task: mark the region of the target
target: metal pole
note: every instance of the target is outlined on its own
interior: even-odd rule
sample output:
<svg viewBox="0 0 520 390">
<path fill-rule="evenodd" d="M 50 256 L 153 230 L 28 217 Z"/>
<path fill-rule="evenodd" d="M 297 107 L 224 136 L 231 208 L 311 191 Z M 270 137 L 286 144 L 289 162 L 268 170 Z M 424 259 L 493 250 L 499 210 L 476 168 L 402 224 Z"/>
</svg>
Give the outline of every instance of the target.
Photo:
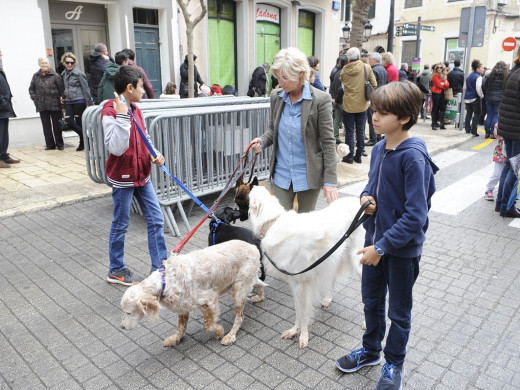
<svg viewBox="0 0 520 390">
<path fill-rule="evenodd" d="M 420 45 L 421 25 L 421 16 L 419 16 L 418 19 L 417 27 L 416 46 L 415 58 L 420 58 Z M 417 81 L 417 73 L 414 73 L 413 78 L 414 83 L 418 82 Z M 419 67 L 419 71 L 420 73 L 420 69 Z"/>
<path fill-rule="evenodd" d="M 473 33 L 475 13 L 475 6 L 473 5 L 471 6 L 469 23 L 468 39 L 466 45 L 464 57 L 464 73 L 466 76 L 469 75 L 471 61 L 470 60 L 472 43 L 473 37 Z M 465 91 L 463 89 L 463 93 L 461 101 L 461 107 L 459 119 L 459 128 L 461 131 L 464 127 L 465 119 L 465 110 L 464 95 Z"/>
<path fill-rule="evenodd" d="M 388 28 L 387 33 L 388 37 L 387 44 L 387 51 L 392 52 L 393 52 L 394 40 L 394 4 L 395 0 L 390 0 L 390 12 Z"/>
</svg>

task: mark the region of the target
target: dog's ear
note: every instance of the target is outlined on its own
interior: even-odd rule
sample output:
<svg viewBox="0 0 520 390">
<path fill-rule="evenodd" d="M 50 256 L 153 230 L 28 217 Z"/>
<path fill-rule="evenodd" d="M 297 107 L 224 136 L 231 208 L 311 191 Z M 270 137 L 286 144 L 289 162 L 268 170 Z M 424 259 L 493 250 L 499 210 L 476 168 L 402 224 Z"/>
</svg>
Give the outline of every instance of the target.
<svg viewBox="0 0 520 390">
<path fill-rule="evenodd" d="M 258 180 L 256 176 L 255 176 L 252 181 L 250 185 L 250 188 L 254 187 L 252 186 L 257 186 L 258 184 Z"/>
<path fill-rule="evenodd" d="M 138 302 L 138 306 L 140 310 L 147 314 L 150 321 L 154 322 L 158 319 L 160 306 L 158 298 L 150 294 L 145 293 Z"/>
</svg>

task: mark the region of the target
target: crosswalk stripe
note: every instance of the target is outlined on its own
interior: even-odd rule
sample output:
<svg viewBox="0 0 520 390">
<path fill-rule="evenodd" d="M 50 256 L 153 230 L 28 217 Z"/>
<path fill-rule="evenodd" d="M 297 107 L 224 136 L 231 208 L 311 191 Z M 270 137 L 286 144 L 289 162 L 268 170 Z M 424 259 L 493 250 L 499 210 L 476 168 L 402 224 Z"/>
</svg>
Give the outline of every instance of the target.
<svg viewBox="0 0 520 390">
<path fill-rule="evenodd" d="M 476 154 L 476 152 L 462 151 L 457 149 L 454 149 L 439 153 L 432 158 L 436 165 L 441 169 L 443 169 L 453 164 L 461 161 Z"/>
<path fill-rule="evenodd" d="M 493 162 L 485 167 L 452 184 L 440 191 L 436 192 L 433 196 L 431 210 L 444 214 L 457 215 L 476 201 L 482 198 L 484 193 L 485 185 L 491 174 L 493 167 Z"/>
<path fill-rule="evenodd" d="M 509 227 L 520 228 L 520 218 L 516 218 L 508 225 Z"/>
</svg>

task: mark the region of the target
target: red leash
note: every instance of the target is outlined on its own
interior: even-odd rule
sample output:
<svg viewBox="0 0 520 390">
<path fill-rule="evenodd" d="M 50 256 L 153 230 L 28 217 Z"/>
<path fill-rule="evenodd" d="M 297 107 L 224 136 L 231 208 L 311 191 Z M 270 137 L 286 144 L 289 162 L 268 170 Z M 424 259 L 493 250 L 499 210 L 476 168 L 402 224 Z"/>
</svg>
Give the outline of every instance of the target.
<svg viewBox="0 0 520 390">
<path fill-rule="evenodd" d="M 175 248 L 171 252 L 172 255 L 178 255 L 184 247 L 185 245 L 198 229 L 206 220 L 213 212 L 217 207 L 223 198 L 231 188 L 234 182 L 243 176 L 246 170 L 251 166 L 251 170 L 253 170 L 254 165 L 259 154 L 255 154 L 254 158 L 249 162 L 248 161 L 247 155 L 252 143 L 250 143 L 246 149 L 239 162 L 227 181 L 225 186 L 221 193 L 217 199 L 207 213 L 202 219 Z M 239 167 L 241 166 L 244 159 L 246 159 L 244 168 L 236 178 L 235 176 Z"/>
</svg>

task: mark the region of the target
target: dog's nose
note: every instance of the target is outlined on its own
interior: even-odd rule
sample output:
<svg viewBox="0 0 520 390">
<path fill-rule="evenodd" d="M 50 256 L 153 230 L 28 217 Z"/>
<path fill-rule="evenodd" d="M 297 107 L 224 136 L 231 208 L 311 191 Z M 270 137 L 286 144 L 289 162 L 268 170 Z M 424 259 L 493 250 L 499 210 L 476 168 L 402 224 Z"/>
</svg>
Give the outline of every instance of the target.
<svg viewBox="0 0 520 390">
<path fill-rule="evenodd" d="M 125 329 L 125 327 L 122 323 L 120 326 L 121 329 Z"/>
</svg>

